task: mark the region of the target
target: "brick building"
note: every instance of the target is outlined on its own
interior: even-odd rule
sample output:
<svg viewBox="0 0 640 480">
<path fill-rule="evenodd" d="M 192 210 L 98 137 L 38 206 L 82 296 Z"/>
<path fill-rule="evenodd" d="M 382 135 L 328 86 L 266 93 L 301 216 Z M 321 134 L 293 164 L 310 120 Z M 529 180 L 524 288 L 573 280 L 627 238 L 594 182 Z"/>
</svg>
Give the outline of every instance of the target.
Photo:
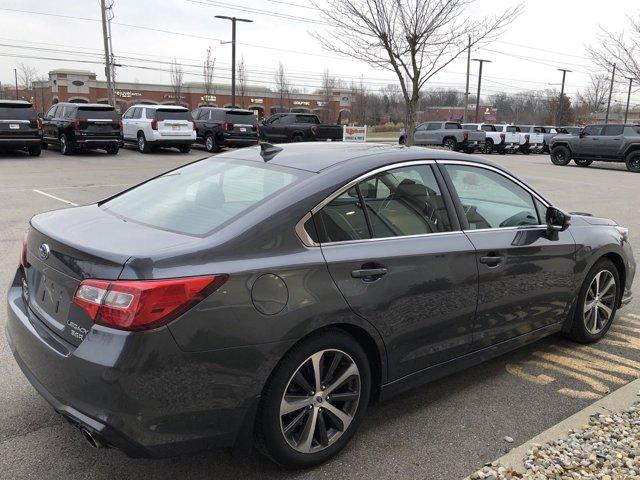
<svg viewBox="0 0 640 480">
<path fill-rule="evenodd" d="M 253 110 L 260 119 L 280 111 L 289 111 L 301 113 L 317 113 L 324 121 L 344 123 L 349 122 L 352 93 L 347 90 L 332 91 L 330 95 L 298 93 L 287 94 L 281 103 L 280 94 L 265 87 L 255 86 L 248 86 L 244 96 L 240 96 L 236 85 L 236 106 Z M 230 85 L 215 84 L 213 93 L 206 99 L 204 84 L 195 82 L 186 82 L 183 86 L 179 98 L 175 98 L 171 85 L 124 82 L 116 82 L 115 96 L 117 109 L 122 112 L 132 104 L 181 104 L 191 109 L 205 104 L 221 107 L 231 107 L 231 92 Z M 98 80 L 92 71 L 60 69 L 49 72 L 49 81 L 35 82 L 32 91 L 20 90 L 19 96 L 34 103 L 39 112 L 45 111 L 53 104 L 59 102 L 94 103 L 107 103 L 107 94 L 106 81 Z"/>
</svg>

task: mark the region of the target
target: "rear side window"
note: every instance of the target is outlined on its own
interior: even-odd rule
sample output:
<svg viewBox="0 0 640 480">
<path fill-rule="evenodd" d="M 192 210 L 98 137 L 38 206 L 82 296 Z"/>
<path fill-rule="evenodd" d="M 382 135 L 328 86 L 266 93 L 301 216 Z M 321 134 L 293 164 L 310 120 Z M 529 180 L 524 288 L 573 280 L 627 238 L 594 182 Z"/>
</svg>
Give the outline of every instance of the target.
<svg viewBox="0 0 640 480">
<path fill-rule="evenodd" d="M 246 113 L 228 112 L 226 116 L 226 121 L 231 124 L 238 124 L 257 125 L 257 119 L 253 113 L 249 112 Z"/>
<path fill-rule="evenodd" d="M 482 130 L 486 132 L 496 131 L 496 127 L 492 125 L 482 125 Z"/>
<path fill-rule="evenodd" d="M 456 123 L 446 123 L 445 125 L 445 129 L 460 129 L 462 128 L 461 125 L 460 125 Z"/>
<path fill-rule="evenodd" d="M 194 163 L 167 173 L 138 186 L 102 204 L 102 208 L 123 218 L 161 229 L 189 235 L 204 236 L 283 191 L 299 180 L 311 174 L 300 170 L 237 160 L 230 161 L 217 158 Z"/>
<path fill-rule="evenodd" d="M 507 126 L 506 129 L 507 132 L 511 133 L 515 133 L 519 131 L 519 128 L 515 126 Z"/>
<path fill-rule="evenodd" d="M 191 116 L 188 110 L 161 109 L 157 109 L 155 115 L 155 119 L 159 121 L 170 120 L 192 120 Z"/>
<path fill-rule="evenodd" d="M 603 135 L 608 136 L 615 136 L 622 135 L 624 130 L 624 125 L 606 125 L 604 129 L 604 131 Z"/>
<path fill-rule="evenodd" d="M 308 115 L 297 115 L 296 118 L 296 122 L 299 123 L 314 124 L 318 124 L 318 120 L 316 117 Z"/>
<path fill-rule="evenodd" d="M 33 106 L 29 104 L 4 104 L 0 102 L 0 119 L 7 120 L 32 120 L 36 118 L 37 114 Z"/>
<path fill-rule="evenodd" d="M 429 123 L 428 126 L 427 130 L 431 131 L 438 130 L 441 128 L 441 124 L 439 123 Z"/>
<path fill-rule="evenodd" d="M 352 186 L 348 191 L 337 197 L 330 202 L 319 212 L 315 216 L 319 230 L 321 242 L 336 242 L 366 239 L 371 238 L 362 204 L 359 199 L 357 188 Z"/>
<path fill-rule="evenodd" d="M 118 115 L 113 108 L 93 108 L 79 107 L 77 113 L 77 118 L 88 119 L 113 120 L 118 120 Z"/>
</svg>

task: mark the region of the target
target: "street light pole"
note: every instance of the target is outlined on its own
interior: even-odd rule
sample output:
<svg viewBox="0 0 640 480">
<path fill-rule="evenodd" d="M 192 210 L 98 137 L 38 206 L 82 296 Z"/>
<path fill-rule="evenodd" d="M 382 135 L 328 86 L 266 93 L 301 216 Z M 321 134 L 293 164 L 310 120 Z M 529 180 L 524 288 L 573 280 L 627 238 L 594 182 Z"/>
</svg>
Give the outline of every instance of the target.
<svg viewBox="0 0 640 480">
<path fill-rule="evenodd" d="M 471 57 L 470 59 L 471 51 L 471 37 L 469 34 L 468 38 L 467 57 L 466 83 L 465 92 L 465 101 L 463 119 L 463 123 L 467 123 L 468 107 L 469 92 L 470 72 L 470 65 Z"/>
<path fill-rule="evenodd" d="M 19 99 L 18 88 L 17 70 L 18 69 L 14 68 L 15 86 L 15 97 L 17 101 Z"/>
<path fill-rule="evenodd" d="M 476 104 L 475 115 L 475 122 L 480 124 L 479 119 L 480 98 L 481 92 L 481 85 L 483 66 L 484 62 L 490 63 L 492 60 L 482 59 L 473 59 L 473 61 L 479 62 L 479 67 L 478 84 Z"/>
<path fill-rule="evenodd" d="M 615 81 L 616 63 L 614 63 L 613 66 L 611 81 L 609 94 L 605 119 L 605 124 L 608 124 L 609 118 L 610 108 L 612 96 L 614 81 Z"/>
<path fill-rule="evenodd" d="M 562 126 L 562 118 L 563 102 L 565 83 L 566 73 L 572 71 L 567 69 L 556 69 L 562 72 L 562 79 L 561 90 L 559 100 L 557 119 L 556 122 L 557 126 Z"/>
<path fill-rule="evenodd" d="M 232 68 L 231 82 L 232 100 L 232 107 L 235 107 L 235 88 L 236 66 L 236 22 L 241 22 L 252 23 L 253 20 L 241 18 L 225 16 L 221 15 L 216 15 L 215 18 L 230 20 L 232 23 Z"/>
<path fill-rule="evenodd" d="M 627 100 L 626 105 L 624 121 L 625 125 L 627 123 L 629 110 L 630 104 L 631 91 L 632 89 L 633 78 L 627 76 L 627 80 L 629 80 L 629 84 Z"/>
</svg>

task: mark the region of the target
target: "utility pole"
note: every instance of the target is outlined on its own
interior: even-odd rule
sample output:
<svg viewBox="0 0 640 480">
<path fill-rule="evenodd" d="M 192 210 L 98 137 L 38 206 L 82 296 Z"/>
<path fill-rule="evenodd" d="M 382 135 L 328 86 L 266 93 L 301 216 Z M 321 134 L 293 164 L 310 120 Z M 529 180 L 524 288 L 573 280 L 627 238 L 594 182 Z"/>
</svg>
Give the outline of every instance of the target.
<svg viewBox="0 0 640 480">
<path fill-rule="evenodd" d="M 230 20 L 232 23 L 232 38 L 231 42 L 232 46 L 232 65 L 231 78 L 232 102 L 232 107 L 235 107 L 235 88 L 236 66 L 236 22 L 241 22 L 252 23 L 253 20 L 241 18 L 225 16 L 221 15 L 216 15 L 215 18 Z M 223 43 L 230 43 L 228 42 L 220 42 Z"/>
<path fill-rule="evenodd" d="M 608 124 L 609 120 L 610 107 L 611 103 L 613 89 L 614 81 L 615 81 L 616 63 L 614 63 L 613 66 L 612 75 L 611 79 L 609 95 L 607 105 L 606 115 L 605 120 L 605 124 Z"/>
<path fill-rule="evenodd" d="M 483 59 L 473 59 L 473 61 L 479 62 L 479 67 L 478 84 L 476 104 L 475 115 L 475 122 L 480 124 L 479 117 L 480 102 L 481 88 L 481 81 L 482 77 L 483 65 L 486 62 L 490 64 L 491 60 Z"/>
<path fill-rule="evenodd" d="M 563 101 L 564 94 L 565 84 L 566 73 L 572 71 L 567 69 L 556 69 L 562 72 L 562 79 L 561 90 L 559 100 L 558 110 L 556 123 L 558 127 L 562 125 Z"/>
<path fill-rule="evenodd" d="M 18 69 L 14 68 L 15 87 L 15 97 L 17 101 L 19 99 L 18 88 L 17 70 Z"/>
<path fill-rule="evenodd" d="M 632 88 L 633 78 L 629 77 L 626 77 L 629 82 L 628 94 L 627 99 L 625 112 L 624 121 L 625 125 L 627 123 L 629 110 L 630 106 L 630 102 L 631 92 Z"/>
<path fill-rule="evenodd" d="M 471 57 L 470 59 L 471 51 L 471 37 L 469 34 L 468 38 L 467 57 L 466 85 L 465 92 L 465 99 L 463 119 L 463 123 L 467 123 L 468 107 L 469 92 L 470 72 L 470 65 Z"/>
<path fill-rule="evenodd" d="M 109 29 L 107 25 L 107 8 L 105 0 L 100 0 L 101 6 L 101 13 L 103 38 L 105 59 L 105 72 L 107 83 L 108 99 L 110 105 L 114 105 L 114 96 L 113 85 L 111 76 L 112 72 L 111 59 L 109 34 L 108 33 Z"/>
</svg>

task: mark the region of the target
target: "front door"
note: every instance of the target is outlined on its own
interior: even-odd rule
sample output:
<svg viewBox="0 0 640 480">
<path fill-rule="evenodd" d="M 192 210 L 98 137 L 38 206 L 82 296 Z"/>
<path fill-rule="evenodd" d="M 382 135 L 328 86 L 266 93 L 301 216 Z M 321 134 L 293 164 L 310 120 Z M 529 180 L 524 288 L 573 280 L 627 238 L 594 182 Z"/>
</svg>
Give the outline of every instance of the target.
<svg viewBox="0 0 640 480">
<path fill-rule="evenodd" d="M 604 125 L 589 125 L 584 128 L 580 138 L 575 142 L 576 150 L 574 153 L 581 157 L 597 157 L 601 156 L 600 144 Z"/>
<path fill-rule="evenodd" d="M 385 339 L 389 360 L 389 375 L 391 380 L 467 353 L 471 346 L 477 295 L 477 270 L 473 245 L 462 231 L 446 206 L 450 199 L 442 194 L 442 180 L 432 162 L 408 162 L 376 173 L 350 187 L 314 214 L 323 253 L 333 280 L 354 312 L 374 325 Z"/>
<path fill-rule="evenodd" d="M 574 283 L 575 243 L 569 231 L 548 233 L 545 224 L 546 204 L 522 184 L 493 167 L 461 162 L 438 162 L 448 179 L 464 213 L 463 228 L 477 251 L 477 265 L 479 276 L 479 295 L 475 326 L 474 348 L 483 348 L 564 320 L 570 308 Z"/>
</svg>

